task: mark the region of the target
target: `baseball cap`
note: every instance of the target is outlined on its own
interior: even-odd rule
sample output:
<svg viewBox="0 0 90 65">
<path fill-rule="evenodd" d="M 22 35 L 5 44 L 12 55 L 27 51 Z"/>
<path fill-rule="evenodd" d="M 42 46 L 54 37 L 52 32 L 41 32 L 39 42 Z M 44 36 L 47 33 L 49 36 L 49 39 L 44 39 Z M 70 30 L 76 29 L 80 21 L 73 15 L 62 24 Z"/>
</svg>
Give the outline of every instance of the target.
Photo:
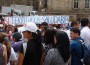
<svg viewBox="0 0 90 65">
<path fill-rule="evenodd" d="M 38 28 L 35 23 L 31 22 L 26 22 L 22 28 L 21 32 L 22 30 L 22 32 L 27 31 L 29 31 L 35 33 L 37 32 Z"/>
</svg>

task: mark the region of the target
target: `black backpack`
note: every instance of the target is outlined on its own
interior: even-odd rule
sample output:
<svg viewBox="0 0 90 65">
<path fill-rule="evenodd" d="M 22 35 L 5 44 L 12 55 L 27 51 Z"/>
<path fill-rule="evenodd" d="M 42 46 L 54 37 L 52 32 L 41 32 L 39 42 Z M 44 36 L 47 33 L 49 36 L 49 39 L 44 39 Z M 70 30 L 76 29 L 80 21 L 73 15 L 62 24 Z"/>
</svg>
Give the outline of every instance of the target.
<svg viewBox="0 0 90 65">
<path fill-rule="evenodd" d="M 86 65 L 90 65 L 90 45 L 85 52 L 84 58 L 83 59 L 83 63 Z"/>
<path fill-rule="evenodd" d="M 83 63 L 86 65 L 90 65 L 90 46 L 87 47 L 84 42 L 83 40 L 79 40 L 79 41 L 82 45 L 82 49 L 84 50 L 83 53 Z"/>
</svg>

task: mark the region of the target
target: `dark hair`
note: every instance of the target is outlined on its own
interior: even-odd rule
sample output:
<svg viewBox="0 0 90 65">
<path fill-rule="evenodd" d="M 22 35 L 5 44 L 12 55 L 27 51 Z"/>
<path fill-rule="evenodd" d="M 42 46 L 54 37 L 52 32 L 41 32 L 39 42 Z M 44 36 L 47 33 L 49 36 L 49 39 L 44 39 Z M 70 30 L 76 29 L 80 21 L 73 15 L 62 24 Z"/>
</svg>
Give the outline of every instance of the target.
<svg viewBox="0 0 90 65">
<path fill-rule="evenodd" d="M 89 19 L 87 18 L 82 18 L 80 22 L 81 22 L 81 26 L 83 26 L 84 27 L 88 25 L 89 21 Z"/>
<path fill-rule="evenodd" d="M 79 36 L 80 34 L 80 30 L 77 28 L 72 28 L 69 30 L 75 32 L 73 33 L 78 33 Z"/>
<path fill-rule="evenodd" d="M 55 45 L 54 41 L 54 37 L 56 33 L 56 30 L 52 28 L 47 28 L 47 30 L 45 32 L 45 37 L 44 35 L 45 40 L 45 44 L 52 44 L 54 46 Z"/>
<path fill-rule="evenodd" d="M 18 32 L 18 30 L 15 26 L 14 28 L 14 33 L 17 32 Z"/>
<path fill-rule="evenodd" d="M 46 22 L 42 22 L 41 25 L 46 26 L 48 26 L 48 23 Z"/>
<path fill-rule="evenodd" d="M 43 48 L 42 50 L 41 38 L 41 33 L 38 29 L 36 33 L 34 33 L 32 32 L 33 39 L 37 47 L 37 51 L 39 56 L 37 57 L 39 57 L 39 61 L 40 61 L 42 53 Z"/>
<path fill-rule="evenodd" d="M 73 26 L 78 24 L 80 22 L 74 21 L 72 21 L 70 26 L 73 27 Z"/>
<path fill-rule="evenodd" d="M 1 31 L 0 33 L 0 43 L 3 43 L 4 41 L 5 36 Z"/>
<path fill-rule="evenodd" d="M 0 20 L 2 17 L 2 15 L 0 15 Z"/>
<path fill-rule="evenodd" d="M 58 30 L 60 28 L 60 24 L 59 23 L 56 27 Z"/>
<path fill-rule="evenodd" d="M 4 44 L 6 46 L 7 52 L 7 62 L 9 62 L 9 60 L 11 52 L 11 46 L 7 36 L 7 34 L 0 32 L 0 43 Z"/>
<path fill-rule="evenodd" d="M 6 28 L 9 26 L 5 25 L 5 28 L 4 28 L 6 32 Z"/>
<path fill-rule="evenodd" d="M 4 21 L 4 18 L 1 18 L 1 21 Z"/>
<path fill-rule="evenodd" d="M 70 49 L 69 48 L 70 44 L 68 36 L 64 31 L 57 31 L 55 37 L 56 35 L 56 39 L 57 43 L 56 41 L 56 47 L 59 51 L 59 52 L 61 55 L 65 63 L 66 62 L 67 62 L 70 57 Z"/>
<path fill-rule="evenodd" d="M 21 41 L 19 40 L 23 37 L 22 36 L 19 32 L 16 32 L 12 35 L 13 39 L 14 37 L 16 42 Z"/>
</svg>

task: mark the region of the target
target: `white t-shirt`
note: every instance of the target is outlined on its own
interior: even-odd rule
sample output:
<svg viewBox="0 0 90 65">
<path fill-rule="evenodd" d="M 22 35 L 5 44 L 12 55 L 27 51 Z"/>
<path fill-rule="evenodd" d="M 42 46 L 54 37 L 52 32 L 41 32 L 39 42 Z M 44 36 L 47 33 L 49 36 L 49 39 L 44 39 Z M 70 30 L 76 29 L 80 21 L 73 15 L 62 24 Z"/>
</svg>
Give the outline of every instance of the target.
<svg viewBox="0 0 90 65">
<path fill-rule="evenodd" d="M 7 65 L 10 65 L 10 61 L 16 61 L 17 60 L 16 55 L 12 47 L 11 46 L 11 51 L 10 60 Z"/>
<path fill-rule="evenodd" d="M 84 38 L 84 42 L 86 43 L 86 46 L 89 46 L 90 44 L 90 30 L 88 26 L 84 27 L 81 31 L 81 36 L 83 40 Z"/>
<path fill-rule="evenodd" d="M 69 38 L 69 40 L 71 40 L 70 33 L 70 29 L 64 32 L 68 33 L 67 34 Z"/>
</svg>

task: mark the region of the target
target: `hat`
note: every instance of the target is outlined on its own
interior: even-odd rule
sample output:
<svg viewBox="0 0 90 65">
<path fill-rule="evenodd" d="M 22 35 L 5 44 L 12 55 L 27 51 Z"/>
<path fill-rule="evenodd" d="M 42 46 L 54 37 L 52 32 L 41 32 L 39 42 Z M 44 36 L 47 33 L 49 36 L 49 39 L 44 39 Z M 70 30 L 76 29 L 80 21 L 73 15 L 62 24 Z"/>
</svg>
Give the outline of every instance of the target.
<svg viewBox="0 0 90 65">
<path fill-rule="evenodd" d="M 35 23 L 31 22 L 26 22 L 24 26 L 22 28 L 22 32 L 27 31 L 29 31 L 35 33 L 37 32 L 38 28 Z"/>
</svg>

